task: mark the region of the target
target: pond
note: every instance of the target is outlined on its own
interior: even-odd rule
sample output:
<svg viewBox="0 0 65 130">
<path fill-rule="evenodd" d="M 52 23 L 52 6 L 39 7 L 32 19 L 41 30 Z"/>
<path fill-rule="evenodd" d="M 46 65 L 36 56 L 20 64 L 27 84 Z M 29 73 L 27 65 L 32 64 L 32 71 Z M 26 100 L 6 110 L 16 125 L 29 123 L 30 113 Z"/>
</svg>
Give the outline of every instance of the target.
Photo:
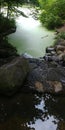
<svg viewBox="0 0 65 130">
<path fill-rule="evenodd" d="M 8 38 L 10 43 L 14 46 L 15 46 L 19 54 L 26 53 L 27 53 L 33 56 L 34 57 L 40 57 L 44 56 L 46 47 L 52 45 L 53 45 L 54 41 L 54 38 L 55 36 L 53 31 L 50 31 L 43 27 L 40 22 L 39 20 L 35 20 L 32 16 L 33 15 L 29 15 L 31 14 L 31 10 L 28 8 L 20 8 L 19 6 L 18 10 L 22 11 L 21 10 L 28 16 L 28 18 L 21 16 L 16 17 L 16 21 L 17 29 L 15 33 L 9 35 Z"/>
</svg>

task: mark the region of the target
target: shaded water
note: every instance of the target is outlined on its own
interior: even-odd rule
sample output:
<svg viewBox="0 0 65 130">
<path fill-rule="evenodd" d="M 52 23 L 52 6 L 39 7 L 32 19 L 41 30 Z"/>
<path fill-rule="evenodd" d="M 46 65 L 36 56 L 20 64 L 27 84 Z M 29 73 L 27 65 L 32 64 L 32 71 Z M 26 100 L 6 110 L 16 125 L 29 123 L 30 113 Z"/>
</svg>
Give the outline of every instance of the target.
<svg viewBox="0 0 65 130">
<path fill-rule="evenodd" d="M 45 94 L 47 95 L 28 94 L 24 94 L 20 93 L 18 94 L 14 96 L 16 97 L 8 98 L 10 99 L 6 98 L 0 97 L 0 130 L 65 130 L 65 97 L 53 97 L 49 95 Z"/>
<path fill-rule="evenodd" d="M 65 130 L 65 97 L 54 97 L 50 95 L 45 95 L 33 94 L 29 93 L 27 94 L 23 94 L 21 91 L 20 93 L 15 95 L 15 96 L 7 98 L 8 97 L 1 97 L 0 95 L 0 130 Z M 54 34 L 54 33 L 49 31 L 42 27 L 39 21 L 37 21 L 30 17 L 31 18 L 25 18 L 21 16 L 20 15 L 17 19 L 16 17 L 17 27 L 17 31 L 13 34 L 9 35 L 9 40 L 17 49 L 20 55 L 21 54 L 25 52 L 30 54 L 35 57 L 39 57 L 44 55 L 46 46 L 52 45 L 53 44 Z"/>
<path fill-rule="evenodd" d="M 16 18 L 16 22 L 17 28 L 16 32 L 10 35 L 9 35 L 8 39 L 9 37 L 9 42 L 17 48 L 19 54 L 26 53 L 27 53 L 33 56 L 34 57 L 40 57 L 44 55 L 45 53 L 45 48 L 48 46 L 52 45 L 54 41 L 54 32 L 50 31 L 49 32 L 46 28 L 42 27 L 41 22 L 40 24 L 39 20 L 37 20 L 33 19 L 31 15 L 29 14 L 31 13 L 29 9 L 25 8 L 22 9 L 24 11 L 27 16 L 28 14 L 28 18 L 22 17 L 24 16 L 19 16 Z M 21 9 L 20 7 L 19 10 L 21 10 Z"/>
</svg>

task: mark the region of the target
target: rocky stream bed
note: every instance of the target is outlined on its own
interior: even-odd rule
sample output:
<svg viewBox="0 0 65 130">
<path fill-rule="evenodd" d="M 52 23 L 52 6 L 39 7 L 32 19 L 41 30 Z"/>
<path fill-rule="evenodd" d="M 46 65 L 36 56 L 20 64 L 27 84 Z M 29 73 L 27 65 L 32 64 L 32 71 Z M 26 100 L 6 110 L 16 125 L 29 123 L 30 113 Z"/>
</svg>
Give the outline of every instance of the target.
<svg viewBox="0 0 65 130">
<path fill-rule="evenodd" d="M 20 130 L 43 130 L 41 129 L 50 130 L 64 130 L 65 128 L 65 80 L 65 40 L 61 39 L 53 46 L 47 47 L 46 49 L 46 53 L 44 57 L 34 58 L 33 59 L 30 55 L 24 54 L 20 56 L 17 53 L 16 49 L 13 47 L 8 43 L 3 40 L 4 41 L 0 41 L 0 89 L 0 130 L 15 130 L 13 129 Z"/>
<path fill-rule="evenodd" d="M 5 46 L 5 50 L 2 45 L 0 48 L 0 92 L 1 94 L 10 95 L 10 96 L 18 91 L 20 91 L 20 89 L 25 92 L 36 92 L 43 93 L 60 94 L 65 94 L 65 40 L 61 39 L 53 46 L 49 47 L 46 48 L 46 53 L 44 57 L 36 58 L 32 58 L 28 55 L 24 55 L 26 54 L 20 56 L 16 54 L 16 49 L 12 47 L 8 44 L 8 47 L 6 47 L 6 44 L 3 43 L 4 47 Z"/>
</svg>

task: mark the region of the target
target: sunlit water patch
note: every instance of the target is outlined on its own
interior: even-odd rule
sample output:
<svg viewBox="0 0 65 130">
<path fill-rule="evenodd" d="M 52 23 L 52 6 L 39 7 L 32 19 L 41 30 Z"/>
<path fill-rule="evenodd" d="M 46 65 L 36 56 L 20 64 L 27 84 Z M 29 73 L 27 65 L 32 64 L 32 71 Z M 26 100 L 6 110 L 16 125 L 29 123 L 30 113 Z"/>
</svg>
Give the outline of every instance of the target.
<svg viewBox="0 0 65 130">
<path fill-rule="evenodd" d="M 10 35 L 9 35 L 8 39 L 9 37 L 9 42 L 17 48 L 19 54 L 26 53 L 27 53 L 33 56 L 34 57 L 40 57 L 44 55 L 45 53 L 45 48 L 48 46 L 52 45 L 54 43 L 54 39 L 55 35 L 54 37 L 54 32 L 48 31 L 46 28 L 42 27 L 41 23 L 37 20 L 36 20 L 31 17 L 26 18 L 22 16 L 20 16 L 16 18 L 16 22 L 17 28 L 16 32 Z M 27 11 L 27 9 L 23 10 L 25 9 L 23 9 L 21 9 L 25 12 Z M 28 13 L 30 10 L 28 9 Z"/>
</svg>

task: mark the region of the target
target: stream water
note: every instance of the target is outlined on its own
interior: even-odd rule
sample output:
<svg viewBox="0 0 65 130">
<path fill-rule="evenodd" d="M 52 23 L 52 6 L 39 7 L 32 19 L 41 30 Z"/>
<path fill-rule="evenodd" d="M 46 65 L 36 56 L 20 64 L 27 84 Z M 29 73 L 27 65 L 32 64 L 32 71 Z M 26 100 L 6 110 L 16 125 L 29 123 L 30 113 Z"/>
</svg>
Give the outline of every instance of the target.
<svg viewBox="0 0 65 130">
<path fill-rule="evenodd" d="M 29 18 L 26 18 L 22 16 L 20 16 L 16 17 L 16 22 L 17 28 L 16 32 L 10 35 L 9 35 L 8 39 L 9 37 L 9 42 L 14 46 L 15 46 L 18 51 L 19 54 L 26 53 L 27 53 L 33 56 L 34 57 L 40 57 L 44 56 L 45 52 L 45 48 L 48 46 L 53 45 L 54 39 L 54 32 L 52 31 L 48 31 L 46 28 L 42 27 L 41 22 L 40 24 L 39 20 L 35 20 L 32 16 L 31 14 L 30 16 L 31 12 L 30 9 L 26 8 L 22 8 L 22 10 L 20 7 L 18 8 L 21 12 L 21 10 L 24 11 L 25 13 L 28 17 Z"/>
<path fill-rule="evenodd" d="M 0 130 L 65 130 L 65 97 L 59 96 L 58 97 L 49 95 L 50 94 L 43 95 L 27 93 L 28 94 L 24 93 L 19 92 L 21 93 L 17 94 L 14 96 L 10 98 L 4 97 L 0 97 Z"/>
<path fill-rule="evenodd" d="M 12 97 L 4 97 L 0 96 L 0 130 L 65 130 L 65 97 L 59 96 L 52 96 L 48 94 L 42 95 L 37 94 L 25 93 L 19 92 L 21 93 L 19 93 Z M 9 40 L 17 49 L 19 53 L 19 54 L 26 53 L 30 54 L 35 57 L 39 57 L 44 55 L 46 47 L 53 44 L 54 38 L 54 33 L 47 30 L 43 27 L 41 26 L 40 22 L 30 17 L 31 18 L 25 18 L 21 16 L 20 16 L 16 18 L 17 30 L 16 32 L 10 35 L 9 36 Z"/>
</svg>

